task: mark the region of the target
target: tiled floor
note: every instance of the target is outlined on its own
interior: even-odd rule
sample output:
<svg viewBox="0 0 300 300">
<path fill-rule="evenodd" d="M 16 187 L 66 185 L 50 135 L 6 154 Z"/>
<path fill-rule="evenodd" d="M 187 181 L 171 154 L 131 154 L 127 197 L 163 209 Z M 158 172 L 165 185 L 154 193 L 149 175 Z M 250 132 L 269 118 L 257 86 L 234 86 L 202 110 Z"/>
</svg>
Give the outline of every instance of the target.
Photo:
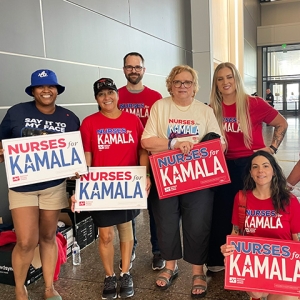
<svg viewBox="0 0 300 300">
<path fill-rule="evenodd" d="M 132 274 L 134 279 L 135 289 L 135 294 L 132 299 L 140 300 L 149 299 L 171 299 L 175 300 L 184 299 L 191 299 L 190 295 L 191 283 L 191 274 L 190 269 L 184 261 L 179 261 L 179 267 L 180 271 L 179 276 L 171 287 L 166 291 L 158 291 L 155 287 L 155 278 L 157 273 L 151 270 L 151 263 L 152 255 L 150 250 L 148 218 L 148 211 L 143 211 L 137 219 L 137 236 L 139 242 L 137 252 L 137 256 L 133 264 Z M 82 264 L 79 266 L 73 266 L 70 258 L 61 268 L 60 278 L 55 284 L 56 288 L 59 292 L 64 300 L 72 300 L 76 299 L 87 300 L 96 300 L 101 299 L 101 294 L 104 272 L 98 254 L 96 241 L 82 251 Z M 298 117 L 288 118 L 289 128 L 286 137 L 279 150 L 276 156 L 281 165 L 284 170 L 286 175 L 290 172 L 299 157 L 300 144 L 299 129 L 300 124 Z M 224 290 L 223 285 L 224 272 L 220 272 L 208 277 L 208 292 L 205 299 L 224 300 L 232 300 L 236 299 L 245 300 L 250 298 L 244 292 L 240 292 Z M 41 279 L 28 287 L 29 293 L 32 300 L 36 300 L 43 299 L 43 279 Z M 0 299 L 10 300 L 14 300 L 14 287 L 0 284 Z M 273 127 L 264 127 L 264 133 L 267 145 L 271 142 Z M 115 255 L 115 268 L 116 274 L 119 274 L 118 270 L 119 252 L 117 251 Z"/>
</svg>

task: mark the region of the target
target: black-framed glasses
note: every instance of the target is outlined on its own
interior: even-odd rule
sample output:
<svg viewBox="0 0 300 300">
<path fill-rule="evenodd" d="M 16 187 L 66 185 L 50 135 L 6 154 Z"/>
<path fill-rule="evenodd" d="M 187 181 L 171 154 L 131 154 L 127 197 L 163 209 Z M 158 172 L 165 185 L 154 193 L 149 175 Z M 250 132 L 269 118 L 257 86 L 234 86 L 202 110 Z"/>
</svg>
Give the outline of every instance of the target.
<svg viewBox="0 0 300 300">
<path fill-rule="evenodd" d="M 192 86 L 193 82 L 194 81 L 185 81 L 175 80 L 174 79 L 173 84 L 176 88 L 180 88 L 182 85 L 186 88 L 190 88 Z"/>
<path fill-rule="evenodd" d="M 127 65 L 123 67 L 127 70 L 125 71 L 127 71 L 131 72 L 134 68 L 136 72 L 142 72 L 140 71 L 144 68 L 141 66 L 137 65 L 135 66 Z"/>
</svg>

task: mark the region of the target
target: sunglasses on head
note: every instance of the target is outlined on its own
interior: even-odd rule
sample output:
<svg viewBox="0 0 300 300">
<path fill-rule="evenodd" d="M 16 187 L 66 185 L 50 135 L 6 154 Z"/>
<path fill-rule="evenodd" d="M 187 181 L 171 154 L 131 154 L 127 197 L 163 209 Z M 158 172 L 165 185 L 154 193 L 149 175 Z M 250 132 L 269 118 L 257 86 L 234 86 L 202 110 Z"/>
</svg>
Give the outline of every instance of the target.
<svg viewBox="0 0 300 300">
<path fill-rule="evenodd" d="M 103 87 L 111 87 L 115 85 L 113 80 L 112 80 L 108 78 L 109 79 L 103 79 L 97 82 L 96 84 L 96 88 L 99 89 Z"/>
</svg>

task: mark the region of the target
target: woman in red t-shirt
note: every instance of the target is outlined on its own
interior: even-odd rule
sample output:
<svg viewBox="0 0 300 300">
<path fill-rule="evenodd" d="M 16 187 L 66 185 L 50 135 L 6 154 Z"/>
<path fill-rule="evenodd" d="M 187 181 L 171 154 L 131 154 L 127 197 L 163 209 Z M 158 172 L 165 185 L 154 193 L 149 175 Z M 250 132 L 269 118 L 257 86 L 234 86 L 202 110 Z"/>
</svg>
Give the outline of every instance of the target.
<svg viewBox="0 0 300 300">
<path fill-rule="evenodd" d="M 224 269 L 223 258 L 219 250 L 220 246 L 225 243 L 226 237 L 231 231 L 231 221 L 233 202 L 236 193 L 243 188 L 243 178 L 245 174 L 245 165 L 253 152 L 260 149 L 272 154 L 276 152 L 280 144 L 284 137 L 287 127 L 287 123 L 281 114 L 260 97 L 254 97 L 246 94 L 241 77 L 237 69 L 233 64 L 226 62 L 218 65 L 214 73 L 210 101 L 210 105 L 213 109 L 221 129 L 227 143 L 227 150 L 225 154 L 227 165 L 231 180 L 230 184 L 222 185 L 215 189 L 212 225 L 210 237 L 209 254 L 207 265 L 209 270 L 213 272 L 219 271 Z M 272 142 L 269 148 L 265 145 L 262 132 L 263 123 L 266 123 L 274 127 Z"/>
<path fill-rule="evenodd" d="M 272 155 L 264 151 L 258 151 L 251 156 L 246 168 L 249 171 L 245 178 L 245 184 L 243 193 L 246 198 L 246 205 L 244 226 L 241 229 L 239 211 L 239 194 L 235 196 L 232 220 L 232 235 L 238 235 L 241 233 L 245 235 L 251 236 L 289 240 L 300 241 L 300 223 L 298 219 L 300 214 L 300 205 L 296 197 L 289 192 L 286 188 L 286 180 L 280 167 Z M 292 300 L 298 297 L 282 295 L 273 295 L 259 291 L 257 292 L 248 292 L 249 295 L 256 298 L 267 297 L 267 300 Z M 225 244 L 221 246 L 221 251 L 224 256 L 231 255 L 235 249 L 234 245 L 227 245 Z M 272 224 L 272 226 L 265 226 L 265 224 Z"/>
<path fill-rule="evenodd" d="M 143 126 L 138 117 L 133 114 L 119 110 L 117 106 L 118 100 L 118 90 L 113 80 L 109 78 L 101 78 L 94 83 L 94 95 L 99 107 L 99 111 L 85 118 L 80 128 L 87 166 L 96 167 L 133 166 L 146 166 L 147 174 L 149 173 L 149 161 L 147 151 L 141 148 L 140 140 L 143 130 Z M 131 209 L 126 210 L 112 210 L 90 211 L 94 224 L 98 227 L 99 233 L 99 252 L 105 272 L 104 287 L 102 293 L 102 299 L 128 298 L 134 295 L 133 282 L 132 277 L 129 271 L 133 243 L 132 220 L 139 214 L 139 210 Z M 117 225 L 119 234 L 122 264 L 122 268 L 119 281 L 119 292 L 117 296 L 117 278 L 114 272 L 114 225 Z M 150 178 L 147 176 L 146 188 L 148 193 L 150 188 Z M 76 201 L 73 195 L 72 202 Z M 74 204 L 71 209 L 74 210 Z"/>
</svg>

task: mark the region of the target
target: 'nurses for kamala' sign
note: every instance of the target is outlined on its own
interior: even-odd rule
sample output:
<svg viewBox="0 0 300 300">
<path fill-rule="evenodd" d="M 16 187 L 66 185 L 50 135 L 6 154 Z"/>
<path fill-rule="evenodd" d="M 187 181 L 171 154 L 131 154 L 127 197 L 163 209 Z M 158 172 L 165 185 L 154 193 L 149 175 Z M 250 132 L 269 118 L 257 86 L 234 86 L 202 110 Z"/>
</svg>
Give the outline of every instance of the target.
<svg viewBox="0 0 300 300">
<path fill-rule="evenodd" d="M 35 183 L 75 176 L 76 171 L 80 174 L 88 173 L 82 143 L 81 136 L 78 130 L 73 132 L 25 137 L 12 139 L 2 140 L 7 178 L 9 188 L 21 186 Z"/>
<path fill-rule="evenodd" d="M 184 155 L 178 150 L 172 150 L 150 156 L 150 161 L 159 197 L 161 199 L 190 192 L 228 183 L 230 182 L 230 178 L 222 149 L 220 139 L 216 139 L 196 144 L 188 155 Z"/>
<path fill-rule="evenodd" d="M 226 257 L 225 280 L 225 289 L 249 291 L 259 291 L 268 293 L 295 296 L 300 296 L 300 243 L 295 241 L 282 240 L 252 237 L 234 236 L 227 236 L 227 244 L 232 244 L 236 247 L 232 255 Z"/>
<path fill-rule="evenodd" d="M 88 174 L 82 176 L 76 180 L 75 197 L 77 201 L 75 204 L 75 211 L 82 211 L 105 210 L 147 209 L 146 176 L 146 167 L 142 166 L 123 166 L 121 167 L 90 167 Z"/>
</svg>

